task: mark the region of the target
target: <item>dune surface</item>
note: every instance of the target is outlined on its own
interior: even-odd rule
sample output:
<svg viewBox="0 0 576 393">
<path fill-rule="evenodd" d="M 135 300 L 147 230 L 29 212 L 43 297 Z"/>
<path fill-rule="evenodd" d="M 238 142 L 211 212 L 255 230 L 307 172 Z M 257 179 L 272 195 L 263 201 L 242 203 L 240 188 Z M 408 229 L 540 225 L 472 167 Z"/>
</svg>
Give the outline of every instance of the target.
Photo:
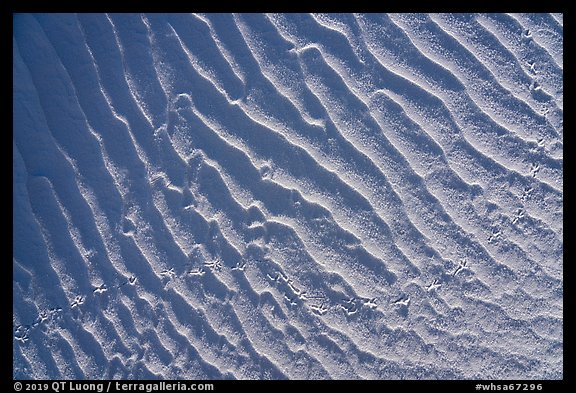
<svg viewBox="0 0 576 393">
<path fill-rule="evenodd" d="M 14 14 L 13 19 L 13 378 L 27 379 L 563 379 L 563 15 L 554 14 Z"/>
</svg>

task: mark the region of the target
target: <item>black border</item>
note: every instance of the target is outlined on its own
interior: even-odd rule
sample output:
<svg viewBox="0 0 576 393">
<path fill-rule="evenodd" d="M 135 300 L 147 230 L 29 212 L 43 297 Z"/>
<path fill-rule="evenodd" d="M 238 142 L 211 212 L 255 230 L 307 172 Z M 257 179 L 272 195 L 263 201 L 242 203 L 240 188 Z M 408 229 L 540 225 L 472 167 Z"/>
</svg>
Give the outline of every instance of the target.
<svg viewBox="0 0 576 393">
<path fill-rule="evenodd" d="M 407 2 L 365 1 L 354 0 L 342 5 L 336 0 L 329 2 L 315 3 L 273 2 L 267 1 L 248 5 L 239 1 L 232 5 L 214 1 L 209 4 L 201 4 L 181 1 L 168 4 L 160 2 L 155 3 L 139 1 L 121 4 L 117 2 L 99 1 L 69 4 L 45 1 L 37 4 L 22 1 L 17 3 L 3 4 L 0 25 L 5 30 L 6 53 L 12 50 L 13 14 L 24 12 L 170 12 L 199 12 L 233 12 L 242 10 L 273 12 L 310 12 L 310 8 L 324 12 L 355 12 L 376 11 L 376 7 L 386 12 L 508 12 L 512 11 L 533 12 L 561 12 L 568 21 L 564 26 L 568 31 L 567 37 L 573 37 L 568 9 L 568 1 L 562 2 L 555 1 L 536 2 L 526 1 L 519 3 L 459 1 L 449 5 L 432 2 L 421 4 Z M 564 380 L 450 380 L 336 381 L 229 381 L 219 380 L 193 381 L 197 383 L 213 383 L 217 392 L 239 389 L 286 389 L 294 388 L 351 389 L 355 388 L 372 389 L 390 388 L 394 391 L 405 389 L 416 389 L 420 391 L 453 389 L 459 392 L 476 391 L 475 386 L 481 384 L 507 385 L 512 384 L 543 384 L 542 392 L 557 391 L 566 391 L 569 386 L 573 386 L 574 377 L 573 373 L 571 328 L 572 322 L 571 316 L 564 316 L 564 332 L 570 333 L 564 336 Z M 8 391 L 15 391 L 14 384 L 19 380 L 14 380 L 11 370 L 5 369 L 6 377 L 1 385 Z M 564 288 L 564 300 L 569 299 L 567 310 L 572 311 L 572 288 L 567 284 Z M 564 277 L 572 277 L 573 265 L 570 258 L 563 258 L 569 262 L 564 265 Z M 7 342 L 12 342 L 12 328 L 8 322 L 5 325 Z M 565 54 L 569 57 L 563 63 L 571 65 L 570 57 L 572 48 L 565 43 Z M 572 157 L 568 156 L 564 164 L 570 167 Z M 134 381 L 124 381 L 138 383 L 142 382 L 158 383 L 158 381 Z M 564 115 L 569 118 L 572 114 L 569 109 Z M 564 193 L 570 195 L 570 187 L 564 189 Z M 564 82 L 571 82 L 570 72 Z M 52 384 L 52 380 L 35 382 Z M 12 114 L 10 114 L 10 124 L 14 127 Z M 5 148 L 12 150 L 11 144 L 6 143 Z M 13 304 L 13 291 L 9 294 Z M 19 381 L 25 385 L 31 381 Z M 5 70 L 5 75 L 13 72 Z M 12 108 L 5 103 L 4 108 Z M 572 137 L 568 131 L 568 141 Z M 106 384 L 108 380 L 98 381 Z M 13 202 L 13 193 L 9 198 Z M 4 82 L 8 85 L 8 77 Z M 569 38 L 569 44 L 574 43 Z M 13 155 L 6 154 L 5 158 Z M 570 125 L 572 121 L 565 122 Z M 12 241 L 14 235 L 11 231 Z M 10 288 L 7 284 L 5 290 Z M 116 391 L 113 387 L 110 391 Z"/>
</svg>

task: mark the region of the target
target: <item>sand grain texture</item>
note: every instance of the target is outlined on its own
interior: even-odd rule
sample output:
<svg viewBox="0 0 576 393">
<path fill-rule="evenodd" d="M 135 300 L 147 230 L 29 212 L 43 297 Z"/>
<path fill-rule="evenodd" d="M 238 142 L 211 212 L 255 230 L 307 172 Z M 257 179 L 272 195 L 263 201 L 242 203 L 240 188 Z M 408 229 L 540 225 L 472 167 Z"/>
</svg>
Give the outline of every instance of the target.
<svg viewBox="0 0 576 393">
<path fill-rule="evenodd" d="M 562 14 L 272 14 L 268 15 L 184 14 L 16 14 L 13 22 L 13 197 L 13 377 L 27 379 L 199 379 L 562 379 L 563 369 L 563 23 Z"/>
</svg>

